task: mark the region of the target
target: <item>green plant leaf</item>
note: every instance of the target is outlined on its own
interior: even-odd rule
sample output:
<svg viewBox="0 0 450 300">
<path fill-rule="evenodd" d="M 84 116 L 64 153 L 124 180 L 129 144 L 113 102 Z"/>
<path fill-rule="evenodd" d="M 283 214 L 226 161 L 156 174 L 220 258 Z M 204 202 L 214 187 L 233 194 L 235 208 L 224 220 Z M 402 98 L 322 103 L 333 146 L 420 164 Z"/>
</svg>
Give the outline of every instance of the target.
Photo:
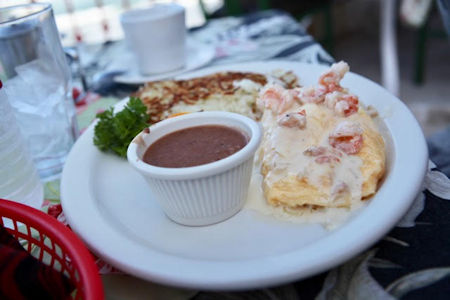
<svg viewBox="0 0 450 300">
<path fill-rule="evenodd" d="M 149 116 L 146 112 L 147 109 L 140 99 L 132 96 L 129 101 L 122 111 L 114 114 L 113 107 L 97 115 L 99 120 L 94 129 L 94 144 L 102 151 L 109 151 L 125 158 L 128 146 L 134 137 L 145 128 L 149 126 Z"/>
</svg>

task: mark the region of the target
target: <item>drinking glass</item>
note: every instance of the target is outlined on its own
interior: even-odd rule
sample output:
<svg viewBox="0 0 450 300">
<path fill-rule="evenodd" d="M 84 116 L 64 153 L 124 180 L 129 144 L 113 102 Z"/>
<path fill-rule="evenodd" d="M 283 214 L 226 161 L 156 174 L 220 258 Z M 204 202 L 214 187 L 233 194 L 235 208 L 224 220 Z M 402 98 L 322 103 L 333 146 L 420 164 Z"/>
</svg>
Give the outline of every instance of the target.
<svg viewBox="0 0 450 300">
<path fill-rule="evenodd" d="M 57 178 L 60 174 L 67 155 L 78 134 L 74 104 L 71 98 L 71 77 L 70 72 L 55 23 L 51 4 L 35 3 L 32 4 L 13 6 L 0 9 L 0 80 L 3 80 L 6 93 L 12 106 L 20 129 L 26 141 L 41 179 L 45 181 Z"/>
<path fill-rule="evenodd" d="M 37 208 L 41 206 L 43 199 L 43 188 L 36 171 L 25 143 L 21 135 L 12 110 L 5 93 L 1 88 L 1 80 L 0 82 L 0 175 L 0 198 L 11 200 L 25 204 Z"/>
</svg>

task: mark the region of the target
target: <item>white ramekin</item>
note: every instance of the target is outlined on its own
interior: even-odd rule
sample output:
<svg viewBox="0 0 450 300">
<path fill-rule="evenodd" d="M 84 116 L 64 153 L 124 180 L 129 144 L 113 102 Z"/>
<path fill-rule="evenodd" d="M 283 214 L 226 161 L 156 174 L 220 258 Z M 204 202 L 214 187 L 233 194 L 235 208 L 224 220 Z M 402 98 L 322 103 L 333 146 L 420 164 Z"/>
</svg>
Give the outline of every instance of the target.
<svg viewBox="0 0 450 300">
<path fill-rule="evenodd" d="M 213 224 L 224 220 L 236 214 L 243 206 L 246 199 L 252 171 L 254 155 L 261 141 L 262 130 L 259 124 L 247 117 L 233 113 L 218 111 L 192 113 L 164 120 L 149 127 L 150 133 L 142 132 L 135 137 L 128 147 L 127 156 L 129 162 L 147 181 L 154 196 L 168 217 L 174 221 L 184 225 L 197 226 Z M 249 141 L 247 145 L 239 151 L 219 161 L 193 167 L 179 168 L 168 168 L 152 166 L 142 161 L 145 150 L 156 140 L 165 135 L 178 130 L 201 125 L 223 125 L 238 129 L 247 134 Z"/>
</svg>

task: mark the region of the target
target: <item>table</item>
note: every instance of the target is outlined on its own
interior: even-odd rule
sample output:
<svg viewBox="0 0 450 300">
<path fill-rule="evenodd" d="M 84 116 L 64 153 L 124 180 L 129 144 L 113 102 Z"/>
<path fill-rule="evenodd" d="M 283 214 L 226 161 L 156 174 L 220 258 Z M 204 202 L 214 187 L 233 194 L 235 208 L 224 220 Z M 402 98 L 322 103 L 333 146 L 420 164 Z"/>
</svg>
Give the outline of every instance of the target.
<svg viewBox="0 0 450 300">
<path fill-rule="evenodd" d="M 233 293 L 187 291 L 145 282 L 125 275 L 119 275 L 117 270 L 99 260 L 100 271 L 103 275 L 106 295 L 110 298 L 133 297 L 134 293 L 137 298 L 150 293 L 157 298 L 188 299 L 329 299 L 391 299 L 400 298 L 406 295 L 408 299 L 421 299 L 428 296 L 434 299 L 446 299 L 450 292 L 450 201 L 450 181 L 446 176 L 450 176 L 450 128 L 429 139 L 430 157 L 437 165 L 431 163 L 423 187 L 424 192 L 419 194 L 410 210 L 390 233 L 370 249 L 342 265 L 325 273 L 300 281 L 273 288 Z M 216 58 L 210 65 L 224 64 L 272 58 L 278 58 L 313 63 L 330 64 L 333 60 L 295 20 L 287 14 L 279 11 L 265 11 L 238 18 L 231 17 L 211 21 L 204 27 L 191 31 L 190 35 L 198 40 L 216 45 Z M 93 86 L 95 92 L 116 97 L 103 97 L 90 95 L 77 105 L 80 127 L 85 128 L 95 116 L 96 112 L 116 103 L 120 96 L 128 94 L 133 87 L 126 86 L 103 80 Z M 58 182 L 50 182 L 46 188 L 46 204 L 43 209 L 64 222 L 64 217 L 59 204 Z"/>
</svg>

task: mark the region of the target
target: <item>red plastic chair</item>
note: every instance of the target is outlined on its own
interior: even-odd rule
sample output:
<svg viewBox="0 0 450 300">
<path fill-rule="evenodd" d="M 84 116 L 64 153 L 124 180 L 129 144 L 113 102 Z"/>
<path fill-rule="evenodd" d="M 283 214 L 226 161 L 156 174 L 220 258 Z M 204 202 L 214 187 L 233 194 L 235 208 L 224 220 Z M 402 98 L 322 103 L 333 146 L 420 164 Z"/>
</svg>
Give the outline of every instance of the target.
<svg viewBox="0 0 450 300">
<path fill-rule="evenodd" d="M 37 259 L 41 261 L 45 258 L 46 261 L 50 260 L 49 265 L 67 275 L 76 287 L 76 291 L 70 295 L 75 299 L 104 299 L 103 285 L 96 265 L 92 256 L 80 239 L 69 229 L 54 218 L 48 215 L 43 212 L 28 206 L 8 200 L 0 199 L 0 223 L 17 239 L 22 242 L 26 240 L 26 250 L 30 252 L 37 247 L 40 249 Z"/>
</svg>

